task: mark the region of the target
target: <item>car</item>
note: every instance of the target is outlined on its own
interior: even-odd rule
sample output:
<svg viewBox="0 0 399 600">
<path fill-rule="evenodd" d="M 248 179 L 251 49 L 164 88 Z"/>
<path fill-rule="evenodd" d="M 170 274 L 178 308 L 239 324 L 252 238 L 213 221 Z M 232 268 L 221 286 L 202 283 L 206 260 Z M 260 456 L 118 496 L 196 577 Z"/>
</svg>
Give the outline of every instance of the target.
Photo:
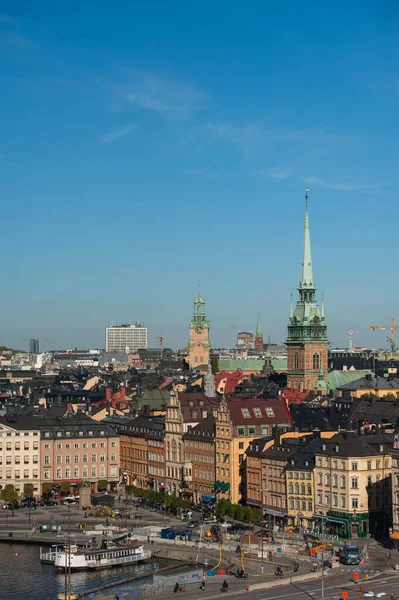
<svg viewBox="0 0 399 600">
<path fill-rule="evenodd" d="M 199 526 L 200 525 L 199 521 L 192 520 L 187 523 L 187 527 L 191 529 L 191 528 L 195 528 Z"/>
<path fill-rule="evenodd" d="M 66 504 L 80 503 L 79 502 L 79 497 L 72 496 L 68 496 L 61 499 L 61 504 L 65 505 Z"/>
<path fill-rule="evenodd" d="M 9 502 L 3 507 L 6 509 L 10 510 L 14 510 L 19 509 L 19 506 L 18 502 Z"/>
<path fill-rule="evenodd" d="M 46 500 L 41 500 L 39 503 L 40 506 L 57 506 L 58 504 L 58 502 L 50 499 L 44 499 Z"/>
</svg>

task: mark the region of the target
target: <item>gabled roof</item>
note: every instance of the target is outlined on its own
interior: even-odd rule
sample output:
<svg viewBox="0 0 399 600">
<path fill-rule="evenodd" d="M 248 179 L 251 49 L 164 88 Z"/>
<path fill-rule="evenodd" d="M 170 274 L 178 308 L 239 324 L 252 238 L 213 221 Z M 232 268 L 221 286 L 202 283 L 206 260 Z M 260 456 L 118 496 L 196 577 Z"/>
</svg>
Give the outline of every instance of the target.
<svg viewBox="0 0 399 600">
<path fill-rule="evenodd" d="M 234 426 L 257 425 L 267 424 L 274 425 L 285 425 L 292 426 L 292 421 L 291 416 L 283 398 L 271 399 L 265 399 L 261 398 L 255 399 L 242 399 L 234 398 L 227 401 L 227 405 L 229 410 L 232 423 Z"/>
<path fill-rule="evenodd" d="M 215 435 L 215 418 L 211 415 L 193 427 L 189 427 L 188 431 L 184 434 L 183 439 L 198 439 L 202 438 L 209 441 L 209 442 L 213 442 Z"/>
<path fill-rule="evenodd" d="M 348 383 L 355 381 L 368 375 L 372 374 L 371 370 L 366 369 L 364 370 L 333 370 L 328 373 L 328 381 L 330 390 L 334 390 Z"/>
<path fill-rule="evenodd" d="M 353 391 L 361 389 L 371 390 L 369 389 L 388 390 L 399 390 L 399 379 L 395 378 L 387 379 L 383 377 L 375 376 L 367 376 L 358 378 L 354 381 L 349 382 L 339 387 L 338 389 L 344 391 Z"/>
</svg>

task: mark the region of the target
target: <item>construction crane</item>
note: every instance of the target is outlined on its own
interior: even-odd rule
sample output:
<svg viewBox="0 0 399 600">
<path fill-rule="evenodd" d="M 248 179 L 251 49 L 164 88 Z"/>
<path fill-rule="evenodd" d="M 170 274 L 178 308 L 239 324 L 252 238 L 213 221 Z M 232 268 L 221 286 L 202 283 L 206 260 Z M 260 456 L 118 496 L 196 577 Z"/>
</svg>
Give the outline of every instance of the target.
<svg viewBox="0 0 399 600">
<path fill-rule="evenodd" d="M 396 331 L 399 327 L 399 325 L 395 325 L 395 319 L 391 317 L 391 321 L 390 325 L 380 326 L 371 325 L 370 328 L 374 330 L 374 331 L 378 329 L 385 330 L 390 330 L 391 334 L 391 338 L 387 337 L 387 341 L 391 344 L 391 352 L 394 354 L 396 351 L 396 345 L 395 341 Z"/>
<path fill-rule="evenodd" d="M 171 342 L 174 340 L 165 340 L 164 335 L 163 337 L 162 331 L 159 336 L 158 336 L 153 340 L 149 340 L 149 342 L 155 342 L 159 344 L 161 353 L 161 362 L 163 358 L 163 347 L 164 342 Z"/>
</svg>

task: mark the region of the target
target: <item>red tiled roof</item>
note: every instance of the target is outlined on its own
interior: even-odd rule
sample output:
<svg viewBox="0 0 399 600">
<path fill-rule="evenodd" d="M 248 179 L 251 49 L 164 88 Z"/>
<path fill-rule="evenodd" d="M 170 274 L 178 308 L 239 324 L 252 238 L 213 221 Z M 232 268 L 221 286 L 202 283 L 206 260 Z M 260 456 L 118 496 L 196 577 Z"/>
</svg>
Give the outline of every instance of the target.
<svg viewBox="0 0 399 600">
<path fill-rule="evenodd" d="M 233 398 L 227 402 L 233 426 L 267 424 L 274 425 L 282 425 L 286 424 L 292 427 L 293 423 L 290 413 L 284 398 L 280 397 L 276 399 L 241 399 Z"/>
<path fill-rule="evenodd" d="M 289 389 L 288 388 L 283 390 L 283 397 L 287 400 L 288 404 L 299 404 L 303 401 L 307 399 L 311 394 L 310 390 L 301 391 Z"/>
<path fill-rule="evenodd" d="M 241 369 L 237 369 L 237 370 L 233 372 L 221 371 L 215 375 L 215 381 L 216 389 L 219 389 L 219 385 L 224 379 L 225 381 L 223 388 L 223 392 L 229 394 L 234 393 L 238 384 L 246 377 Z"/>
</svg>

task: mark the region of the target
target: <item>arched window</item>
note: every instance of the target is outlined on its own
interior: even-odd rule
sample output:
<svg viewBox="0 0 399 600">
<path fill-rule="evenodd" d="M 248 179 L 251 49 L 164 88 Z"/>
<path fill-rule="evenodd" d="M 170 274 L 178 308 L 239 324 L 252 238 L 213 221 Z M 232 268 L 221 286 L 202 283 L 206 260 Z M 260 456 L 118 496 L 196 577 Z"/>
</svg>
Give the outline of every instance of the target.
<svg viewBox="0 0 399 600">
<path fill-rule="evenodd" d="M 294 355 L 294 369 L 297 370 L 298 368 L 298 355 L 296 352 Z"/>
<path fill-rule="evenodd" d="M 320 368 L 320 358 L 319 354 L 315 353 L 314 355 L 313 353 L 313 369 L 316 370 Z"/>
</svg>

